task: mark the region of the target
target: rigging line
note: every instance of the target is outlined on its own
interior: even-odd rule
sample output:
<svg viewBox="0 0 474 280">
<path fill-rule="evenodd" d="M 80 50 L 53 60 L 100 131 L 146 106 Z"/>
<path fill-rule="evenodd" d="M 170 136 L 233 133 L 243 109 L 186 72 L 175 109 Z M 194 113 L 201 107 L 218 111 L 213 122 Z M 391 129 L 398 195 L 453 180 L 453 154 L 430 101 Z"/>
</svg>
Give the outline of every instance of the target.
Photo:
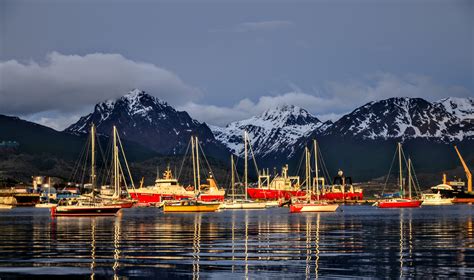
<svg viewBox="0 0 474 280">
<path fill-rule="evenodd" d="M 252 146 L 251 141 L 248 141 L 248 145 L 249 145 L 252 157 L 253 162 L 256 170 L 257 172 L 257 176 L 260 176 L 260 171 L 259 171 L 255 157 L 255 154 L 254 154 Z"/>
<path fill-rule="evenodd" d="M 395 148 L 394 156 L 393 156 L 389 171 L 389 172 L 386 178 L 382 192 L 382 196 L 384 193 L 385 189 L 387 186 L 388 181 L 391 173 L 391 171 L 393 167 L 394 161 L 395 161 L 398 149 L 398 145 L 396 149 Z"/>
<path fill-rule="evenodd" d="M 421 189 L 416 175 L 414 167 L 413 160 L 411 160 L 411 169 L 412 175 L 411 182 L 413 183 L 414 189 L 417 195 L 418 195 L 421 193 Z M 408 167 L 407 160 L 403 151 L 402 149 L 402 153 L 403 157 L 408 170 Z"/>
<path fill-rule="evenodd" d="M 81 184 L 84 188 L 84 185 L 86 173 L 89 170 L 85 167 L 87 167 L 87 163 L 89 158 L 89 149 L 87 149 L 86 156 L 85 156 L 83 172 L 82 173 Z M 90 137 L 87 142 L 87 146 L 91 145 L 90 144 Z"/>
<path fill-rule="evenodd" d="M 321 167 L 321 168 L 323 175 L 323 179 L 324 177 L 326 182 L 331 183 L 330 181 L 331 177 L 325 162 L 322 153 L 321 148 L 319 148 L 318 151 L 318 157 Z M 327 177 L 327 181 L 326 181 L 326 175 Z"/>
<path fill-rule="evenodd" d="M 125 188 L 127 191 L 127 196 L 129 196 L 129 192 L 127 183 L 124 172 L 123 171 L 122 165 L 119 160 L 119 168 L 120 174 L 123 180 Z M 122 186 L 119 186 L 120 190 L 121 193 L 122 190 Z M 135 191 L 135 189 L 132 184 L 132 186 L 134 191 Z M 121 195 L 121 194 L 122 193 L 118 194 Z"/>
<path fill-rule="evenodd" d="M 109 140 L 107 144 L 107 149 L 105 155 L 105 160 L 103 164 L 104 168 L 103 167 L 102 184 L 105 185 L 109 179 L 110 177 L 110 181 L 111 183 L 112 173 L 112 163 L 109 167 L 109 162 L 111 163 L 113 158 L 112 146 L 113 146 L 112 140 L 109 136 Z M 109 156 L 106 156 L 110 154 L 110 162 L 109 160 Z"/>
<path fill-rule="evenodd" d="M 72 173 L 69 179 L 69 181 L 73 181 L 76 180 L 76 176 L 79 170 L 79 168 L 82 164 L 82 159 L 86 150 L 87 150 L 88 145 L 87 139 L 86 142 L 83 146 L 80 152 L 78 159 L 77 159 L 73 168 Z M 78 180 L 80 179 L 78 178 L 77 178 Z"/>
<path fill-rule="evenodd" d="M 304 152 L 303 151 L 301 158 L 300 156 L 300 160 L 296 173 L 297 174 L 299 175 L 299 173 L 301 169 L 302 163 L 305 156 Z M 305 146 L 306 148 L 306 145 Z"/>
<path fill-rule="evenodd" d="M 98 176 L 100 176 L 102 180 L 101 180 L 103 183 L 105 171 L 106 166 L 105 164 L 107 161 L 106 157 L 106 153 L 104 153 L 104 151 L 102 147 L 99 135 L 97 133 L 96 137 L 97 139 L 96 143 L 97 142 L 99 149 L 99 150 L 101 157 L 101 163 L 100 168 L 98 172 Z"/>
<path fill-rule="evenodd" d="M 135 190 L 134 182 L 132 177 L 128 163 L 124 150 L 119 134 L 117 132 L 117 137 L 122 154 L 124 159 L 128 174 L 130 178 L 131 184 L 133 189 Z"/>
<path fill-rule="evenodd" d="M 191 144 L 191 140 L 189 140 L 186 150 L 184 154 L 178 174 L 175 175 L 177 175 L 177 179 L 179 180 L 183 170 L 184 165 L 186 158 L 186 156 L 189 150 Z"/>
<path fill-rule="evenodd" d="M 198 145 L 201 151 L 201 155 L 202 154 L 209 169 L 210 174 L 211 174 L 214 179 L 216 183 L 216 185 L 218 185 L 217 183 L 217 179 L 214 174 L 211 167 L 205 154 L 203 151 L 201 144 L 201 143 L 198 142 Z"/>
</svg>

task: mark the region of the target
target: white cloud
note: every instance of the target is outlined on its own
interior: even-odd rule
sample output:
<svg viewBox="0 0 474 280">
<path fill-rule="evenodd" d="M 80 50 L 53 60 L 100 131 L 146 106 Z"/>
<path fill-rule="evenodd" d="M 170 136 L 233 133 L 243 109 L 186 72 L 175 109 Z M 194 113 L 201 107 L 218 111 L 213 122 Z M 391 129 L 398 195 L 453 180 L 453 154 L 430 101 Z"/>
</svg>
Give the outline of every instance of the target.
<svg viewBox="0 0 474 280">
<path fill-rule="evenodd" d="M 59 112 L 55 110 L 38 113 L 25 116 L 23 118 L 30 121 L 52 128 L 56 130 L 61 131 L 68 127 L 70 125 L 76 122 L 83 116 L 88 114 L 93 110 L 92 106 L 88 106 L 83 110 L 76 112 Z"/>
<path fill-rule="evenodd" d="M 152 64 L 130 60 L 118 54 L 93 53 L 82 56 L 78 55 L 65 55 L 55 52 L 46 55 L 46 60 L 40 63 L 33 61 L 25 63 L 14 60 L 0 62 L 0 112 L 8 114 L 25 115 L 54 110 L 61 112 L 68 112 L 81 110 L 85 106 L 124 95 L 128 91 L 134 88 L 139 88 L 173 104 L 177 104 L 190 100 L 194 100 L 201 95 L 199 90 L 186 84 L 176 74 Z"/>
<path fill-rule="evenodd" d="M 394 97 L 418 97 L 433 101 L 450 96 L 465 97 L 473 95 L 467 89 L 457 86 L 444 86 L 434 83 L 430 77 L 412 74 L 401 77 L 388 73 L 378 73 L 370 75 L 366 75 L 363 79 L 340 82 L 329 82 L 319 89 L 313 90 L 314 93 L 306 93 L 297 87 L 293 85 L 293 91 L 278 95 L 270 95 L 262 96 L 255 102 L 248 99 L 243 99 L 235 105 L 228 107 L 218 107 L 190 102 L 178 108 L 186 111 L 194 118 L 214 125 L 223 126 L 233 121 L 240 120 L 259 114 L 270 108 L 280 105 L 288 104 L 300 106 L 315 115 L 323 121 L 330 120 L 335 121 L 343 115 L 368 102 Z"/>
</svg>

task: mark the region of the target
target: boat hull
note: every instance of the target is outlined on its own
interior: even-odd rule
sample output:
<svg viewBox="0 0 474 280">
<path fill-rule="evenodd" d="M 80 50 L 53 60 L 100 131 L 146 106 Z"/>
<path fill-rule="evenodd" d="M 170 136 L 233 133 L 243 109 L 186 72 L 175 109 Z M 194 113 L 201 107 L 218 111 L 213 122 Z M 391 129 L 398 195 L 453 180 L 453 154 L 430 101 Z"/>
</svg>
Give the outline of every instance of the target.
<svg viewBox="0 0 474 280">
<path fill-rule="evenodd" d="M 417 208 L 421 206 L 422 202 L 421 200 L 410 200 L 406 199 L 408 200 L 387 201 L 380 201 L 377 206 L 380 208 Z"/>
<path fill-rule="evenodd" d="M 235 203 L 229 202 L 231 203 L 225 203 L 221 204 L 220 209 L 263 209 L 267 208 L 267 206 L 265 202 L 233 202 Z"/>
<path fill-rule="evenodd" d="M 131 197 L 136 200 L 140 203 L 145 204 L 154 204 L 159 203 L 166 200 L 180 200 L 185 199 L 192 198 L 192 196 L 185 195 L 167 194 L 156 193 L 142 192 L 134 191 L 136 192 L 130 192 Z"/>
<path fill-rule="evenodd" d="M 116 215 L 119 210 L 122 209 L 120 206 L 60 206 L 51 208 L 51 215 L 54 216 L 112 216 Z"/>
<path fill-rule="evenodd" d="M 205 194 L 201 194 L 198 198 L 198 200 L 206 202 L 218 201 L 220 202 L 224 201 L 224 195 L 217 195 Z"/>
<path fill-rule="evenodd" d="M 214 212 L 218 210 L 220 205 L 221 204 L 210 204 L 190 205 L 167 205 L 166 202 L 163 206 L 163 212 Z"/>
<path fill-rule="evenodd" d="M 335 204 L 331 204 L 311 203 L 297 203 L 290 205 L 290 213 L 312 212 L 334 212 L 338 209 L 339 205 Z"/>
<path fill-rule="evenodd" d="M 452 205 L 453 203 L 453 199 L 441 199 L 439 200 L 423 200 L 422 205 L 425 206 L 431 206 L 448 205 Z"/>
<path fill-rule="evenodd" d="M 35 207 L 38 208 L 52 208 L 57 206 L 57 204 L 53 203 L 38 203 L 40 204 L 36 204 Z"/>
<path fill-rule="evenodd" d="M 260 189 L 256 188 L 248 188 L 247 192 L 250 198 L 256 200 L 274 200 L 283 199 L 288 200 L 292 197 L 302 197 L 306 196 L 306 192 L 298 190 L 297 191 L 285 190 Z M 363 200 L 363 192 L 344 192 L 346 193 L 338 192 L 327 192 L 320 195 L 318 199 L 332 201 L 339 200 Z M 317 197 L 313 195 L 312 199 L 317 199 Z"/>
</svg>

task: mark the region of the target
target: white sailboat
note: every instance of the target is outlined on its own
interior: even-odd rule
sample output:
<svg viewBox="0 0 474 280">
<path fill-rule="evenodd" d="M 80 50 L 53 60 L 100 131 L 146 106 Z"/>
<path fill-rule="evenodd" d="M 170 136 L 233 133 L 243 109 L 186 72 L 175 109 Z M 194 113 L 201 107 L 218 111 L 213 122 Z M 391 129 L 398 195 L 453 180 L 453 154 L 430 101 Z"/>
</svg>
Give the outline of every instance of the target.
<svg viewBox="0 0 474 280">
<path fill-rule="evenodd" d="M 95 125 L 92 123 L 91 130 L 91 147 L 92 151 L 91 162 L 91 180 L 93 191 L 87 195 L 83 195 L 76 199 L 72 200 L 65 200 L 59 201 L 58 206 L 51 207 L 51 215 L 54 216 L 112 216 L 117 214 L 117 212 L 123 207 L 115 205 L 107 205 L 95 194 L 96 188 L 95 163 Z M 115 133 L 115 126 L 114 131 Z"/>
<path fill-rule="evenodd" d="M 338 209 L 339 205 L 337 204 L 329 204 L 326 202 L 320 200 L 319 185 L 318 159 L 317 144 L 316 140 L 313 140 L 315 157 L 315 172 L 316 176 L 315 180 L 315 184 L 311 184 L 311 158 L 309 150 L 307 147 L 305 148 L 306 170 L 306 195 L 304 201 L 298 201 L 290 205 L 290 213 L 313 212 L 334 212 Z M 311 194 L 316 192 L 317 201 L 311 201 Z"/>
<path fill-rule="evenodd" d="M 265 209 L 267 206 L 265 202 L 261 202 L 249 200 L 247 191 L 248 189 L 248 135 L 247 131 L 244 131 L 244 155 L 245 159 L 244 166 L 245 164 L 244 173 L 245 199 L 241 199 L 235 200 L 235 178 L 234 173 L 235 167 L 234 163 L 233 156 L 231 156 L 231 169 L 232 177 L 231 181 L 232 191 L 232 199 L 223 203 L 220 208 L 223 209 Z"/>
</svg>

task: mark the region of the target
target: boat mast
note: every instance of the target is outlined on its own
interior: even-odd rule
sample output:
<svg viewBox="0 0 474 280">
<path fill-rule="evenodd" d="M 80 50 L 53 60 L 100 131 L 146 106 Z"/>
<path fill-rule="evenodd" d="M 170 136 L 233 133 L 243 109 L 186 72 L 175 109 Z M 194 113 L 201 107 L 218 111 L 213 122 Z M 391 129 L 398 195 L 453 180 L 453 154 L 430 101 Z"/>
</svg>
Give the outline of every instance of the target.
<svg viewBox="0 0 474 280">
<path fill-rule="evenodd" d="M 412 199 L 411 184 L 412 177 L 411 176 L 411 158 L 409 158 L 408 161 L 408 185 L 409 193 L 409 197 L 410 201 Z"/>
<path fill-rule="evenodd" d="M 403 198 L 403 181 L 402 164 L 402 155 L 401 151 L 402 151 L 401 143 L 399 141 L 398 145 L 399 163 L 399 180 L 400 194 Z"/>
<path fill-rule="evenodd" d="M 234 161 L 232 153 L 231 155 L 231 178 L 232 194 L 232 202 L 236 201 L 235 200 L 235 185 L 234 168 Z"/>
<path fill-rule="evenodd" d="M 114 163 L 114 197 L 118 197 L 120 194 L 119 187 L 120 183 L 119 170 L 118 151 L 117 138 L 117 131 L 116 126 L 113 126 L 113 143 L 114 149 L 113 153 L 114 153 L 113 159 Z"/>
<path fill-rule="evenodd" d="M 245 196 L 245 200 L 249 199 L 248 198 L 247 192 L 248 186 L 248 152 L 247 145 L 248 137 L 246 129 L 244 132 L 244 156 L 245 158 L 244 163 L 245 161 L 244 176 Z"/>
<path fill-rule="evenodd" d="M 311 196 L 311 191 L 310 189 L 311 185 L 309 181 L 310 180 L 309 169 L 311 168 L 310 165 L 309 150 L 307 145 L 304 149 L 305 158 L 306 162 L 306 200 L 310 200 Z"/>
<path fill-rule="evenodd" d="M 91 128 L 91 179 L 92 189 L 95 190 L 96 188 L 96 183 L 95 164 L 95 127 L 94 123 L 92 123 Z"/>
<path fill-rule="evenodd" d="M 192 135 L 191 140 L 191 146 L 192 158 L 193 172 L 194 188 L 196 194 L 198 191 L 197 187 L 196 172 L 195 152 L 195 150 L 194 135 L 193 137 Z"/>
<path fill-rule="evenodd" d="M 195 136 L 195 140 L 196 156 L 196 164 L 197 182 L 199 193 L 201 189 L 199 188 L 201 187 L 200 182 L 201 182 L 200 178 L 200 174 L 199 153 L 199 143 L 198 138 L 199 137 Z"/>
<path fill-rule="evenodd" d="M 315 160 L 315 170 L 316 182 L 315 186 L 316 188 L 317 200 L 319 200 L 319 179 L 318 162 L 318 155 L 317 142 L 315 138 L 313 141 L 314 146 Z"/>
</svg>

